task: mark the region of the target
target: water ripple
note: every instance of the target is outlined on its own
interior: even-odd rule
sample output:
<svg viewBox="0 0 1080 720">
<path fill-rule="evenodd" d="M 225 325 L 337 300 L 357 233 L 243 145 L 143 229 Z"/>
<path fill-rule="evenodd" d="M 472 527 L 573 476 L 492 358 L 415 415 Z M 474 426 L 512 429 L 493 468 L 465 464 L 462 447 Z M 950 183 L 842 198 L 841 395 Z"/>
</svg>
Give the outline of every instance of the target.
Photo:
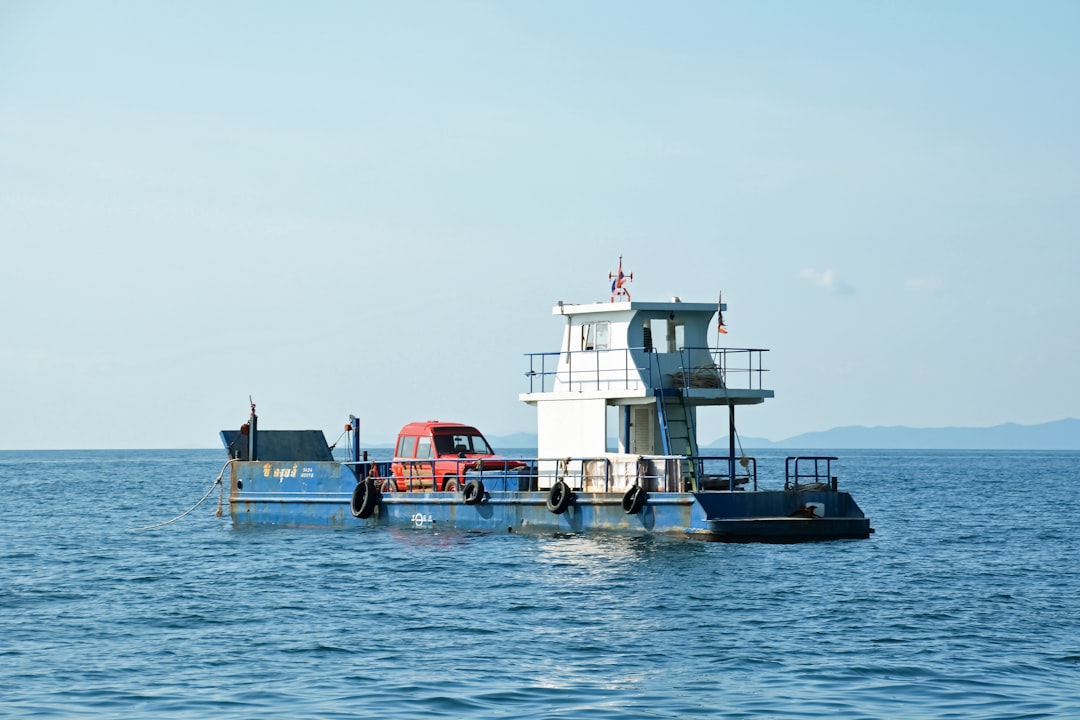
<svg viewBox="0 0 1080 720">
<path fill-rule="evenodd" d="M 197 451 L 0 453 L 0 476 L 8 488 L 0 571 L 0 717 L 61 718 L 168 717 L 270 718 L 445 717 L 528 718 L 1080 718 L 1080 566 L 1080 537 L 1067 530 L 1056 510 L 1071 503 L 1078 453 L 857 453 L 843 461 L 845 482 L 880 530 L 870 541 L 797 546 L 729 545 L 634 537 L 363 530 L 306 531 L 277 528 L 236 528 L 207 509 L 165 529 L 128 533 L 191 506 L 221 467 L 219 454 Z M 81 514 L 45 513 L 60 493 L 96 498 Z M 1007 480 L 1022 471 L 1029 480 L 1022 488 Z M 102 492 L 102 477 L 124 492 Z"/>
</svg>

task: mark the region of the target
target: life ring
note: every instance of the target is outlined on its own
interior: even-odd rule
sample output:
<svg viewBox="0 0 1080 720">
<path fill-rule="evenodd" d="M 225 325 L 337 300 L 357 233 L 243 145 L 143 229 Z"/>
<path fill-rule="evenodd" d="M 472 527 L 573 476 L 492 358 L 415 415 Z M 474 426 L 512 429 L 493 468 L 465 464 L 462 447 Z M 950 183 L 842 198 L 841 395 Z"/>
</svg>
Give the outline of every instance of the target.
<svg viewBox="0 0 1080 720">
<path fill-rule="evenodd" d="M 642 486 L 635 484 L 627 490 L 622 499 L 622 505 L 623 509 L 626 514 L 635 515 L 641 512 L 644 506 L 648 496 L 647 492 Z"/>
<path fill-rule="evenodd" d="M 475 505 L 480 503 L 484 499 L 485 490 L 482 481 L 478 479 L 474 479 L 466 483 L 463 492 L 463 499 L 466 505 Z"/>
<path fill-rule="evenodd" d="M 563 481 L 559 480 L 550 489 L 547 501 L 547 509 L 554 514 L 563 514 L 570 505 L 573 500 L 573 493 L 569 486 Z"/>
<path fill-rule="evenodd" d="M 378 504 L 380 497 L 380 491 L 373 478 L 368 478 L 357 484 L 353 491 L 350 506 L 353 516 L 362 519 L 370 518 Z"/>
</svg>

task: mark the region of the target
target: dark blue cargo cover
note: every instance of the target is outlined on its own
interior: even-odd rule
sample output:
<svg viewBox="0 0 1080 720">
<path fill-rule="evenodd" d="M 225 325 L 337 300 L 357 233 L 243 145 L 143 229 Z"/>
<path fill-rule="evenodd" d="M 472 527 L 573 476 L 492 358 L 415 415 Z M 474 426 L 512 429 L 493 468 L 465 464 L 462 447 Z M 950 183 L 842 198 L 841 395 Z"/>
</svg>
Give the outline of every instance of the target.
<svg viewBox="0 0 1080 720">
<path fill-rule="evenodd" d="M 334 461 L 332 453 L 321 430 L 257 430 L 257 460 L 274 461 Z M 249 460 L 248 436 L 237 430 L 221 430 L 220 436 L 232 459 Z"/>
</svg>

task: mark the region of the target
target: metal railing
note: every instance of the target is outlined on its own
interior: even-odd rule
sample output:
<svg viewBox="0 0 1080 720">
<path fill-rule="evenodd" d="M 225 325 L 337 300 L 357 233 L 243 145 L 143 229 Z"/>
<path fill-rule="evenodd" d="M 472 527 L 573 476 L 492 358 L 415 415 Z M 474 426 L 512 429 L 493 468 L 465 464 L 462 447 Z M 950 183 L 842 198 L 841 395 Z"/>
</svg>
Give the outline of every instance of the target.
<svg viewBox="0 0 1080 720">
<path fill-rule="evenodd" d="M 384 492 L 461 492 L 468 480 L 479 479 L 492 491 L 544 492 L 561 480 L 576 492 L 597 493 L 621 492 L 633 484 L 640 484 L 651 492 L 692 492 L 714 490 L 757 490 L 756 458 L 751 457 L 650 455 L 641 457 L 622 465 L 608 457 L 522 458 L 487 458 L 478 464 L 475 458 L 452 458 L 428 460 L 369 461 L 342 463 L 353 469 L 358 481 L 367 477 L 375 477 Z M 456 488 L 448 490 L 444 486 L 446 479 L 455 480 Z"/>
<path fill-rule="evenodd" d="M 700 387 L 764 390 L 763 376 L 768 371 L 763 366 L 763 355 L 769 350 L 750 348 L 684 348 L 674 353 L 659 353 L 652 349 L 638 347 L 625 349 L 527 353 L 529 368 L 525 375 L 529 379 L 529 393 L 551 391 L 557 381 L 573 390 L 633 390 L 663 388 L 686 389 Z M 709 357 L 709 361 L 694 363 L 693 358 Z M 643 367 L 637 364 L 639 358 L 647 362 Z"/>
<path fill-rule="evenodd" d="M 764 390 L 764 373 L 769 372 L 763 366 L 763 355 L 769 350 L 748 348 L 742 349 L 723 348 L 710 350 L 713 361 L 725 383 L 726 387 L 739 389 Z M 738 382 L 744 378 L 746 382 Z"/>
<path fill-rule="evenodd" d="M 832 475 L 831 462 L 839 459 L 834 456 L 788 456 L 785 462 L 785 490 L 831 489 L 833 491 L 837 491 L 837 477 Z M 812 462 L 812 470 L 807 468 Z"/>
<path fill-rule="evenodd" d="M 529 462 L 510 458 L 446 458 L 415 460 L 397 460 L 385 462 L 385 468 L 379 467 L 382 472 L 378 477 L 386 491 L 424 492 L 447 491 L 444 484 L 449 480 L 456 482 L 456 491 L 461 491 L 468 480 L 475 478 L 482 479 L 514 479 L 514 490 L 521 489 L 517 481 L 529 467 Z"/>
<path fill-rule="evenodd" d="M 652 368 L 637 366 L 629 349 L 616 350 L 528 353 L 529 369 L 525 374 L 529 381 L 529 392 L 547 392 L 553 389 L 556 380 L 577 389 L 614 390 L 636 390 L 641 388 L 643 383 L 647 386 L 654 386 Z M 564 357 L 566 361 L 565 369 L 559 368 Z"/>
<path fill-rule="evenodd" d="M 728 456 L 701 456 L 690 459 L 697 464 L 695 477 L 699 478 L 700 490 L 730 490 L 743 489 L 742 486 L 747 485 L 754 491 L 758 491 L 756 464 L 756 458 L 748 456 L 742 456 L 735 458 Z"/>
</svg>

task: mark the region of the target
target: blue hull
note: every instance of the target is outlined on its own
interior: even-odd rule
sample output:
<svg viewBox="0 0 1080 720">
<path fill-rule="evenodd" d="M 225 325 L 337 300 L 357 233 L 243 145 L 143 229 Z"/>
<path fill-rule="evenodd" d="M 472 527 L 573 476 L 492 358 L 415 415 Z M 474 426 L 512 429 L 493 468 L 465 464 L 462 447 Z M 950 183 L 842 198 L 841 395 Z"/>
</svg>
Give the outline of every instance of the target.
<svg viewBox="0 0 1080 720">
<path fill-rule="evenodd" d="M 498 532 L 579 532 L 598 531 L 633 534 L 654 533 L 728 542 L 798 542 L 840 539 L 866 539 L 872 531 L 868 521 L 848 493 L 830 490 L 651 492 L 642 510 L 631 515 L 624 510 L 622 493 L 576 493 L 570 506 L 559 515 L 548 509 L 549 492 L 522 488 L 523 479 L 511 474 L 481 475 L 486 492 L 477 504 L 467 504 L 461 492 L 388 492 L 380 494 L 369 518 L 355 517 L 351 505 L 358 480 L 372 470 L 367 464 L 360 467 L 334 462 L 234 461 L 230 463 L 230 512 L 235 524 L 272 524 L 301 527 L 387 526 Z M 808 503 L 819 504 L 819 518 L 799 515 Z"/>
</svg>

